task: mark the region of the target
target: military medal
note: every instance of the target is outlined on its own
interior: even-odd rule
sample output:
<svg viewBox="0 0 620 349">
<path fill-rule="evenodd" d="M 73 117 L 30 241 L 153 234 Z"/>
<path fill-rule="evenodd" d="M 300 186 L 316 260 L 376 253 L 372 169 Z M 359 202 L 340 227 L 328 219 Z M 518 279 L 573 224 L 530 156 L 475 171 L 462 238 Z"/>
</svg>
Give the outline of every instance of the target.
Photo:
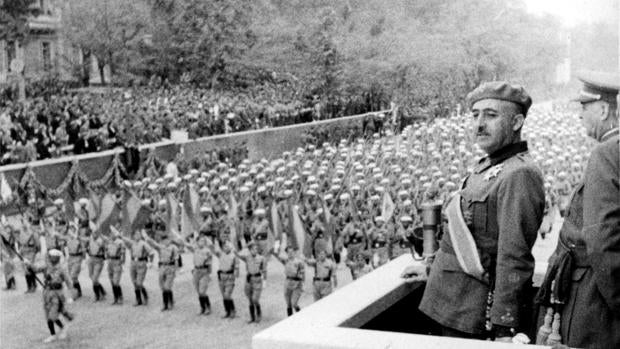
<svg viewBox="0 0 620 349">
<path fill-rule="evenodd" d="M 485 175 L 484 177 L 483 177 L 485 181 L 489 181 L 494 178 L 501 172 L 503 168 L 503 164 L 498 164 L 489 169 L 489 170 Z"/>
</svg>

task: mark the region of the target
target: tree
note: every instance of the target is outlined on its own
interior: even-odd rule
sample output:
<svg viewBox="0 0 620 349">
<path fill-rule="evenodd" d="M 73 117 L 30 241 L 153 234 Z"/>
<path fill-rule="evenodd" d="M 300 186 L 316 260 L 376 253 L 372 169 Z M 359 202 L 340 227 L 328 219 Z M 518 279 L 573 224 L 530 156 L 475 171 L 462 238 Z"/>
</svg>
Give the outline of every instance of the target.
<svg viewBox="0 0 620 349">
<path fill-rule="evenodd" d="M 153 36 L 151 44 L 143 48 L 143 60 L 141 70 L 147 73 L 155 74 L 172 81 L 178 81 L 183 74 L 188 74 L 191 82 L 213 87 L 229 79 L 230 69 L 254 43 L 255 35 L 250 29 L 252 5 L 252 0 L 217 0 L 213 1 L 193 0 L 152 0 L 150 4 Z"/>
<path fill-rule="evenodd" d="M 66 3 L 63 15 L 65 22 L 63 27 L 66 36 L 72 45 L 81 49 L 84 54 L 84 61 L 88 68 L 91 55 L 97 58 L 102 83 L 106 84 L 103 67 L 108 66 L 112 75 L 125 73 L 124 69 L 133 55 L 136 43 L 141 37 L 147 24 L 147 5 L 141 0 L 126 1 L 122 0 L 70 0 Z"/>
<path fill-rule="evenodd" d="M 0 39 L 10 41 L 15 41 L 22 42 L 26 40 L 28 33 L 27 20 L 29 16 L 34 16 L 38 15 L 38 10 L 29 7 L 36 1 L 34 0 L 5 0 L 0 2 Z"/>
</svg>

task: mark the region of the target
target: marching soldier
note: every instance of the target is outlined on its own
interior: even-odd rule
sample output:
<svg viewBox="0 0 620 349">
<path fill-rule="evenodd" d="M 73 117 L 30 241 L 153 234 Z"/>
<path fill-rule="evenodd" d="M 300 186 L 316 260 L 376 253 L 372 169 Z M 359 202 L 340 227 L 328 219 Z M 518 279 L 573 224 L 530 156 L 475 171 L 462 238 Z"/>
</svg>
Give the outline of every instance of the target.
<svg viewBox="0 0 620 349">
<path fill-rule="evenodd" d="M 185 245 L 193 254 L 194 270 L 192 271 L 193 277 L 193 284 L 198 296 L 201 311 L 199 314 L 209 315 L 211 312 L 211 307 L 210 300 L 207 294 L 208 287 L 212 270 L 212 260 L 213 258 L 212 251 L 208 245 L 210 244 L 205 236 L 197 236 L 195 246 L 185 243 Z"/>
<path fill-rule="evenodd" d="M 69 223 L 67 229 L 67 233 L 64 237 L 65 241 L 67 256 L 67 263 L 69 275 L 72 281 L 73 288 L 76 292 L 75 297 L 77 299 L 82 297 L 82 293 L 81 286 L 79 282 L 79 275 L 81 271 L 83 259 L 85 259 L 86 251 L 84 244 L 83 238 L 78 235 L 79 231 L 75 223 Z"/>
<path fill-rule="evenodd" d="M 579 79 L 585 84 L 577 100 L 583 106 L 580 115 L 588 136 L 600 142 L 592 152 L 581 184 L 576 188 L 568 205 L 556 250 L 550 259 L 547 274 L 539 292 L 538 301 L 555 313 L 553 327 L 560 330 L 548 336 L 546 343 L 537 344 L 555 345 L 561 342 L 569 347 L 616 348 L 620 346 L 620 284 L 617 277 L 620 269 L 617 253 L 620 234 L 620 194 L 618 183 L 620 177 L 619 134 L 617 114 L 618 108 L 617 99 L 620 88 L 620 76 L 595 72 L 584 72 Z"/>
<path fill-rule="evenodd" d="M 391 260 L 405 254 L 411 253 L 411 245 L 407 238 L 409 236 L 414 236 L 413 224 L 412 226 L 413 220 L 411 216 L 401 216 L 399 225 L 393 234 L 388 238 L 389 242 L 389 253 Z"/>
<path fill-rule="evenodd" d="M 22 229 L 19 238 L 19 242 L 20 252 L 25 262 L 25 277 L 27 288 L 26 293 L 30 293 L 35 292 L 37 287 L 35 274 L 32 269 L 32 264 L 34 263 L 36 255 L 41 249 L 39 233 L 34 230 L 31 225 L 22 218 Z"/>
<path fill-rule="evenodd" d="M 298 251 L 291 246 L 287 246 L 286 249 L 287 257 L 283 258 L 276 253 L 272 252 L 276 259 L 284 265 L 286 279 L 285 284 L 284 296 L 287 307 L 287 315 L 289 316 L 293 315 L 293 311 L 297 312 L 301 310 L 298 304 L 300 298 L 303 291 L 303 285 L 305 278 L 305 266 L 303 260 L 297 256 Z"/>
<path fill-rule="evenodd" d="M 262 255 L 267 258 L 269 253 L 270 248 L 268 240 L 271 233 L 271 229 L 269 225 L 269 222 L 266 218 L 266 211 L 262 208 L 257 208 L 254 212 L 256 218 L 251 227 L 252 236 L 252 240 L 255 241 L 258 249 L 258 253 Z"/>
<path fill-rule="evenodd" d="M 106 291 L 99 282 L 99 278 L 105 262 L 105 242 L 100 232 L 95 230 L 87 240 L 87 248 L 89 257 L 88 266 L 89 276 L 91 280 L 96 302 L 105 299 L 106 295 Z M 80 229 L 82 232 L 86 230 Z"/>
<path fill-rule="evenodd" d="M 159 284 L 162 291 L 162 296 L 163 304 L 162 311 L 172 310 L 174 307 L 174 298 L 172 289 L 176 272 L 179 254 L 179 250 L 177 246 L 173 244 L 169 236 L 168 235 L 164 235 L 161 243 L 158 243 L 144 234 L 144 240 L 148 243 L 158 252 L 159 262 Z"/>
<path fill-rule="evenodd" d="M 120 285 L 120 281 L 122 274 L 125 261 L 126 253 L 124 242 L 117 230 L 115 235 L 112 239 L 108 239 L 105 250 L 106 257 L 107 261 L 108 273 L 114 298 L 112 305 L 123 305 L 123 298 L 122 289 Z"/>
<path fill-rule="evenodd" d="M 317 259 L 306 259 L 307 264 L 315 268 L 315 273 L 313 279 L 313 295 L 315 302 L 329 295 L 333 290 L 333 288 L 337 288 L 336 265 L 332 260 L 327 258 L 325 251 L 320 251 L 317 256 Z"/>
<path fill-rule="evenodd" d="M 259 323 L 262 318 L 262 310 L 259 302 L 263 287 L 266 280 L 266 271 L 267 267 L 265 257 L 264 257 L 258 253 L 258 248 L 255 242 L 251 241 L 247 246 L 249 253 L 248 255 L 242 255 L 235 251 L 235 255 L 246 264 L 246 282 L 244 291 L 249 303 L 250 319 L 248 323 L 254 322 Z"/>
<path fill-rule="evenodd" d="M 218 277 L 219 287 L 222 295 L 224 307 L 226 314 L 223 318 L 235 318 L 236 314 L 234 302 L 232 298 L 232 293 L 235 285 L 235 281 L 239 274 L 239 264 L 238 259 L 232 249 L 232 245 L 230 241 L 223 241 L 221 244 L 221 251 L 216 245 L 211 247 L 214 254 L 218 257 L 219 265 L 219 269 L 217 273 Z"/>
<path fill-rule="evenodd" d="M 352 278 L 354 281 L 367 274 L 373 270 L 371 262 L 371 256 L 366 251 L 362 251 L 357 254 L 354 261 L 347 261 L 346 264 L 351 269 Z"/>
<path fill-rule="evenodd" d="M 387 232 L 384 226 L 384 218 L 381 216 L 377 216 L 375 219 L 376 225 L 371 232 L 372 245 L 371 246 L 372 250 L 377 257 L 377 263 L 373 266 L 376 268 L 388 262 L 389 260 Z"/>
<path fill-rule="evenodd" d="M 444 233 L 433 261 L 431 256 L 427 259 L 430 275 L 426 265 L 421 264 L 407 268 L 402 275 L 410 281 L 428 279 L 420 307 L 421 311 L 437 322 L 444 336 L 484 339 L 490 338 L 503 342 L 511 342 L 516 332 L 530 332 L 532 278 L 535 263 L 531 251 L 541 223 L 545 200 L 542 174 L 530 158 L 526 142 L 521 141 L 521 130 L 532 100 L 522 87 L 502 82 L 489 82 L 481 85 L 468 95 L 472 112 L 476 142 L 488 156 L 482 159 L 471 175 L 466 179 L 460 192 L 453 196 L 445 211 L 449 229 Z"/>
<path fill-rule="evenodd" d="M 62 254 L 59 250 L 51 249 L 48 253 L 45 265 L 40 267 L 32 265 L 30 261 L 26 260 L 25 262 L 33 272 L 43 272 L 45 284 L 42 295 L 47 323 L 50 332 L 50 336 L 44 340 L 44 343 L 48 343 L 58 339 L 64 339 L 67 335 L 65 326 L 59 318 L 61 314 L 69 321 L 73 321 L 73 315 L 67 311 L 66 305 L 73 302 L 73 298 L 66 299 L 63 290 L 63 284 L 66 284 L 68 289 L 71 289 L 70 279 L 67 274 L 67 272 L 60 262 Z M 56 338 L 55 326 L 60 328 L 61 331 Z"/>
<path fill-rule="evenodd" d="M 15 268 L 15 264 L 12 260 L 15 258 L 16 244 L 15 232 L 12 226 L 8 225 L 4 225 L 4 231 L 5 231 L 2 235 L 2 239 L 0 252 L 1 259 L 3 266 L 3 272 L 6 285 L 5 290 L 12 290 L 16 289 L 15 276 L 14 278 Z"/>
<path fill-rule="evenodd" d="M 136 230 L 133 235 L 133 239 L 129 239 L 121 235 L 121 238 L 125 243 L 130 252 L 131 259 L 130 270 L 130 276 L 134 289 L 136 300 L 134 306 L 147 305 L 148 303 L 148 294 L 143 285 L 148 267 L 147 263 L 152 257 L 153 253 L 152 249 L 146 241 L 140 231 Z"/>
</svg>

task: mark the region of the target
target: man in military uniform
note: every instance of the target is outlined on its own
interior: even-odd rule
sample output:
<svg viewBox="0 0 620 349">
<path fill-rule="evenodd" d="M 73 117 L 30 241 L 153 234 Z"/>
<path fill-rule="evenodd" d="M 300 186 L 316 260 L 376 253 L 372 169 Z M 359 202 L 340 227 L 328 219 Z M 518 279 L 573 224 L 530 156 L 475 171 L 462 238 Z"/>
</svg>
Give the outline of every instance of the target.
<svg viewBox="0 0 620 349">
<path fill-rule="evenodd" d="M 105 262 L 105 242 L 100 232 L 96 231 L 91 234 L 90 238 L 86 240 L 88 245 L 88 256 L 89 254 L 88 266 L 89 276 L 92 282 L 92 285 L 95 296 L 95 301 L 105 300 L 106 292 L 102 285 L 99 282 L 99 278 Z M 80 231 L 84 231 L 81 228 Z"/>
<path fill-rule="evenodd" d="M 297 312 L 301 310 L 298 304 L 300 298 L 303 291 L 303 286 L 305 278 L 305 266 L 303 260 L 297 256 L 297 250 L 291 246 L 287 246 L 286 249 L 287 257 L 283 258 L 274 251 L 273 254 L 276 258 L 279 261 L 284 265 L 285 279 L 286 277 L 285 283 L 284 296 L 287 307 L 287 315 L 289 316 L 293 315 L 293 311 Z"/>
<path fill-rule="evenodd" d="M 79 282 L 79 275 L 81 271 L 82 263 L 85 258 L 85 252 L 84 243 L 81 237 L 78 235 L 79 231 L 77 227 L 74 223 L 70 223 L 67 228 L 67 234 L 64 236 L 67 255 L 67 263 L 69 275 L 73 283 L 73 287 L 76 292 L 76 299 L 82 296 L 81 286 Z"/>
<path fill-rule="evenodd" d="M 521 130 L 532 100 L 522 87 L 503 82 L 488 82 L 481 85 L 468 95 L 473 117 L 475 142 L 488 156 L 482 159 L 465 182 L 460 192 L 453 196 L 445 211 L 449 229 L 444 233 L 433 262 L 429 259 L 430 273 L 423 264 L 407 268 L 403 273 L 410 281 L 428 279 L 419 309 L 439 324 L 441 335 L 468 338 L 493 338 L 497 341 L 511 342 L 515 332 L 530 332 L 532 277 L 535 263 L 531 252 L 542 219 L 544 206 L 543 176 L 529 157 L 527 143 L 521 140 Z"/>
<path fill-rule="evenodd" d="M 174 300 L 172 288 L 174 283 L 179 255 L 179 250 L 177 246 L 171 243 L 173 242 L 168 235 L 163 235 L 161 243 L 158 243 L 144 234 L 144 240 L 148 243 L 158 252 L 159 262 L 159 285 L 162 292 L 162 298 L 163 304 L 162 311 L 172 310 L 174 307 Z"/>
<path fill-rule="evenodd" d="M 63 290 L 63 284 L 66 284 L 69 290 L 71 287 L 70 280 L 65 269 L 60 262 L 62 254 L 59 250 L 51 249 L 46 257 L 46 263 L 42 266 L 36 266 L 26 259 L 25 264 L 35 272 L 43 272 L 45 281 L 44 288 L 42 293 L 45 313 L 48 327 L 50 332 L 50 336 L 44 340 L 44 343 L 52 342 L 58 338 L 63 339 L 67 337 L 66 328 L 58 316 L 62 314 L 69 321 L 73 321 L 73 314 L 67 311 L 66 307 L 66 303 L 72 303 L 72 298 L 66 299 Z M 60 334 L 56 337 L 55 327 L 58 326 L 61 330 Z"/>
<path fill-rule="evenodd" d="M 126 252 L 123 240 L 117 230 L 117 234 L 110 239 L 107 240 L 105 250 L 109 277 L 114 298 L 113 305 L 123 305 L 123 298 L 122 289 L 120 285 L 120 280 L 122 275 Z"/>
<path fill-rule="evenodd" d="M 217 273 L 219 285 L 223 300 L 224 308 L 226 312 L 224 318 L 235 318 L 236 314 L 235 306 L 232 297 L 232 293 L 234 289 L 236 279 L 239 275 L 239 266 L 238 259 L 233 251 L 233 247 L 231 241 L 223 241 L 221 244 L 221 249 L 220 251 L 217 245 L 210 247 L 213 249 L 213 253 L 218 257 L 219 265 L 219 269 Z"/>
<path fill-rule="evenodd" d="M 18 240 L 20 251 L 25 263 L 25 276 L 27 288 L 26 293 L 30 293 L 35 292 L 37 287 L 35 274 L 32 270 L 31 265 L 34 263 L 36 254 L 41 250 L 39 233 L 35 231 L 31 225 L 22 218 L 22 229 Z"/>
<path fill-rule="evenodd" d="M 153 252 L 151 247 L 145 241 L 140 231 L 135 231 L 132 240 L 121 236 L 127 247 L 130 251 L 131 260 L 130 269 L 130 277 L 134 288 L 136 300 L 134 306 L 147 305 L 148 303 L 148 294 L 143 285 L 146 274 L 148 268 L 147 264 L 150 258 L 152 259 Z"/>
<path fill-rule="evenodd" d="M 262 316 L 262 310 L 259 302 L 263 287 L 263 284 L 266 279 L 266 274 L 267 264 L 265 258 L 258 253 L 258 248 L 255 242 L 251 241 L 247 246 L 249 251 L 249 255 L 241 255 L 235 251 L 236 256 L 245 262 L 246 266 L 246 282 L 244 291 L 249 303 L 250 318 L 249 323 L 255 322 L 260 323 Z"/>
<path fill-rule="evenodd" d="M 211 312 L 211 306 L 207 291 L 212 269 L 212 262 L 213 258 L 212 251 L 208 245 L 210 244 L 205 236 L 197 236 L 195 245 L 192 245 L 185 243 L 185 245 L 193 254 L 194 270 L 192 271 L 193 277 L 193 284 L 198 296 L 200 308 L 200 315 L 209 315 Z"/>
<path fill-rule="evenodd" d="M 337 286 L 336 265 L 332 260 L 327 258 L 325 251 L 320 251 L 317 256 L 317 259 L 307 259 L 305 263 L 315 268 L 315 273 L 313 279 L 313 295 L 315 302 L 329 295 Z"/>
<path fill-rule="evenodd" d="M 620 230 L 620 195 L 618 181 L 620 177 L 619 133 L 617 116 L 618 108 L 617 99 L 620 88 L 620 75 L 600 72 L 583 72 L 579 77 L 584 85 L 577 100 L 582 105 L 581 118 L 589 136 L 599 143 L 592 152 L 583 179 L 572 195 L 561 230 L 556 250 L 550 259 L 548 272 L 538 295 L 538 301 L 556 312 L 553 325 L 560 326 L 559 336 L 549 336 L 550 344 L 555 344 L 560 340 L 569 347 L 615 348 L 620 347 L 620 261 L 618 257 Z"/>
</svg>

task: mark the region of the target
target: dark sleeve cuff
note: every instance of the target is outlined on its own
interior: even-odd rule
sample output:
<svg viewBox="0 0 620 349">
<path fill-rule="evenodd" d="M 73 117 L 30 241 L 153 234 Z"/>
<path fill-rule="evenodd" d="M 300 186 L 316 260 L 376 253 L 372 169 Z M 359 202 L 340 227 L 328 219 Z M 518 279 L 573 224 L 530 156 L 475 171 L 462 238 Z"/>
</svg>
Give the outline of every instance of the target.
<svg viewBox="0 0 620 349">
<path fill-rule="evenodd" d="M 496 338 L 503 337 L 513 337 L 514 335 L 514 331 L 512 328 L 500 325 L 493 324 L 493 330 Z"/>
</svg>

